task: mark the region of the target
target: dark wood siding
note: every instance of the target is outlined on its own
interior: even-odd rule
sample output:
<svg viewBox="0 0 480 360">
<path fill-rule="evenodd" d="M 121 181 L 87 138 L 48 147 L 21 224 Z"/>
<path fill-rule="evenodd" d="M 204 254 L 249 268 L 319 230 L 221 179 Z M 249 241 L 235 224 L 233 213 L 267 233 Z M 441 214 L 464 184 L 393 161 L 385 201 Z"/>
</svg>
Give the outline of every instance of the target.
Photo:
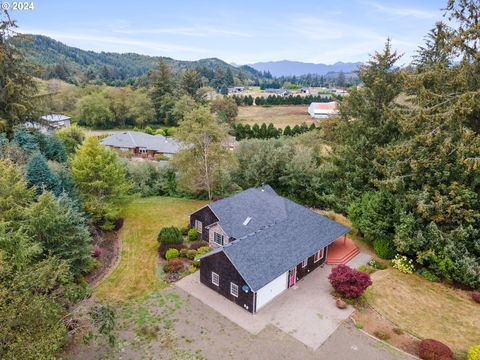
<svg viewBox="0 0 480 360">
<path fill-rule="evenodd" d="M 201 259 L 200 270 L 200 279 L 201 283 L 207 286 L 240 306 L 253 314 L 253 299 L 254 293 L 250 290 L 246 294 L 241 288 L 246 285 L 245 281 L 235 268 L 228 258 L 223 252 L 220 252 Z M 230 288 L 230 283 L 232 282 L 238 286 L 238 297 L 231 295 Z M 212 282 L 212 272 L 219 274 L 219 286 L 214 285 Z"/>
<path fill-rule="evenodd" d="M 307 265 L 306 267 L 302 267 L 302 263 L 298 264 L 297 267 L 297 272 L 296 277 L 297 281 L 301 279 L 309 273 L 324 263 L 326 259 L 327 255 L 327 248 L 324 248 L 323 256 L 322 257 L 319 261 L 315 263 L 314 260 L 314 255 L 313 255 L 308 258 Z"/>
<path fill-rule="evenodd" d="M 206 229 L 207 226 L 212 224 L 218 221 L 217 217 L 214 214 L 211 209 L 207 206 L 206 206 L 190 215 L 190 227 L 194 227 L 195 225 L 195 220 L 198 220 L 202 222 L 202 234 L 201 239 L 207 241 L 209 241 L 209 233 L 208 229 Z"/>
</svg>

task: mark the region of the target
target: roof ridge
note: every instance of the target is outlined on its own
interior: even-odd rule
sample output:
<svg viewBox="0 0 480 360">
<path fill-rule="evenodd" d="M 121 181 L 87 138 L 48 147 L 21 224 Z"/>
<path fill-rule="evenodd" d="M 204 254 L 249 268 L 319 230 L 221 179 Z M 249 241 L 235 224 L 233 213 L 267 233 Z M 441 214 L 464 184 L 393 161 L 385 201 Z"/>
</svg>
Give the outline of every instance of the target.
<svg viewBox="0 0 480 360">
<path fill-rule="evenodd" d="M 127 133 L 135 146 L 136 148 L 137 146 L 137 144 L 134 139 L 130 131 L 127 131 Z"/>
</svg>

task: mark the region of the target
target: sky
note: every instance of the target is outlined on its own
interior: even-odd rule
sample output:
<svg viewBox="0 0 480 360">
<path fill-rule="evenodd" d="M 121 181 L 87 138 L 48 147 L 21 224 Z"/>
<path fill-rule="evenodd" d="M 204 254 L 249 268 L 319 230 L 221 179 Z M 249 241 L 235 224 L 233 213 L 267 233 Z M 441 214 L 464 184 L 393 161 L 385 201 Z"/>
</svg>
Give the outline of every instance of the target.
<svg viewBox="0 0 480 360">
<path fill-rule="evenodd" d="M 126 0 L 33 0 L 34 10 L 10 10 L 10 16 L 18 22 L 20 32 L 46 35 L 71 46 L 93 51 L 129 52 L 187 60 L 216 57 L 230 63 L 245 64 L 263 61 L 287 60 L 331 64 L 340 61 L 346 62 L 365 61 L 376 51 L 381 50 L 387 37 L 391 38 L 393 47 L 404 55 L 400 63 L 408 63 L 425 35 L 443 15 L 446 0 L 350 0 L 336 1 L 316 0 L 243 0 L 239 1 L 183 0 Z"/>
</svg>

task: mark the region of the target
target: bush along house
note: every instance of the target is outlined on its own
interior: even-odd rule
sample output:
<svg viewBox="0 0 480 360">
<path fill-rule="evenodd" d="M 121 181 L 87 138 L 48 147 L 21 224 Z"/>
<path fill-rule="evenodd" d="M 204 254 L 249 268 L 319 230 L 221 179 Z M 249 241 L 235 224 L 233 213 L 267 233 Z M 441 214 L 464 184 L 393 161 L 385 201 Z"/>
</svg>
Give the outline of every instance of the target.
<svg viewBox="0 0 480 360">
<path fill-rule="evenodd" d="M 252 313 L 256 313 L 275 297 L 294 285 L 311 271 L 324 264 L 328 256 L 328 246 L 347 233 L 350 229 L 292 201 L 280 196 L 268 185 L 257 188 L 251 188 L 235 195 L 212 203 L 191 214 L 190 225 L 198 230 L 202 239 L 208 241 L 213 250 L 200 258 L 200 282 Z"/>
</svg>

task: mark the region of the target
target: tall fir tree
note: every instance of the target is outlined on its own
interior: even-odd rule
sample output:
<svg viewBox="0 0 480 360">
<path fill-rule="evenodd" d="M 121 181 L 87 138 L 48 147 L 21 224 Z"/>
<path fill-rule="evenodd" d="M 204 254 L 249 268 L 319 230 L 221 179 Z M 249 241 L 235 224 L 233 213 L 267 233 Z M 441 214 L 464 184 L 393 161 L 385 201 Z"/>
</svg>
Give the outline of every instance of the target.
<svg viewBox="0 0 480 360">
<path fill-rule="evenodd" d="M 26 171 L 26 178 L 27 186 L 32 187 L 34 186 L 36 194 L 38 197 L 44 190 L 52 192 L 58 195 L 60 191 L 60 185 L 59 180 L 57 176 L 50 168 L 44 155 L 39 152 L 35 152 L 31 157 L 27 164 Z"/>
</svg>

